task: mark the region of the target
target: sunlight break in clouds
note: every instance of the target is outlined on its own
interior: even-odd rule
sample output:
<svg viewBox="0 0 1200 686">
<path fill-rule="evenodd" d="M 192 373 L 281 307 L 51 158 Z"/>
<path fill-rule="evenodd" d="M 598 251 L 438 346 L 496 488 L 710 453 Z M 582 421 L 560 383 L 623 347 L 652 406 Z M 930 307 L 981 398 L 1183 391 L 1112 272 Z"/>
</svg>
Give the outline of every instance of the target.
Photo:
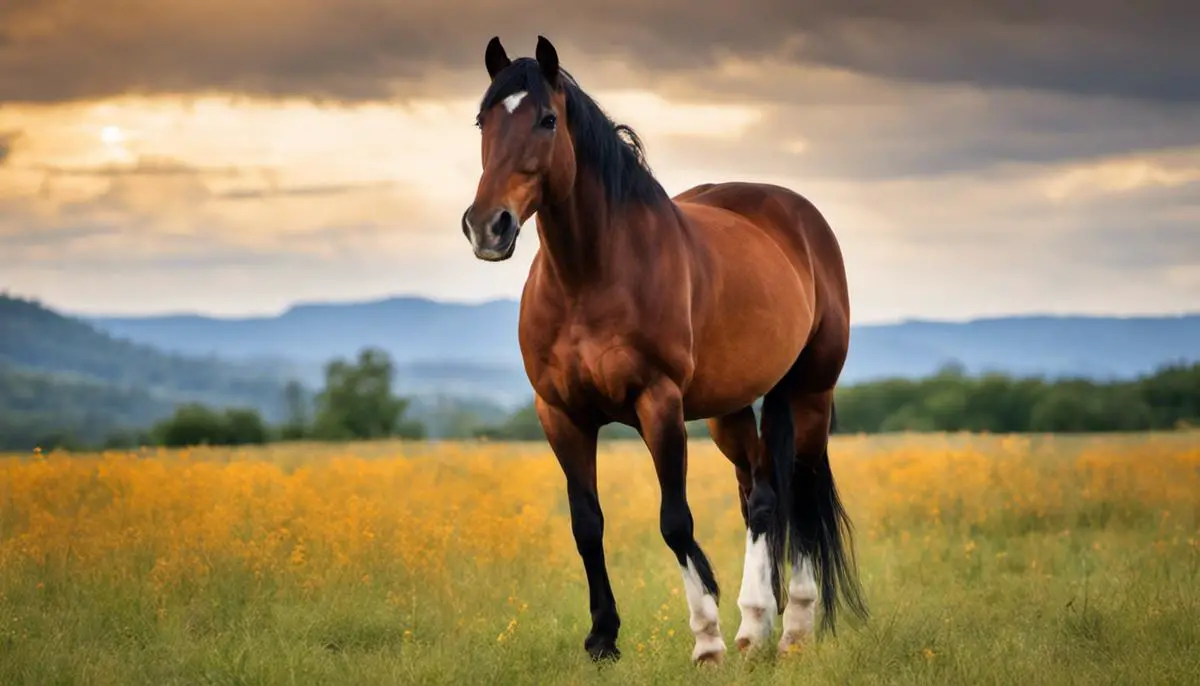
<svg viewBox="0 0 1200 686">
<path fill-rule="evenodd" d="M 1174 188 L 1190 184 L 1200 184 L 1200 147 L 1191 149 L 1172 151 L 1161 151 L 1130 157 L 1106 160 L 1098 163 L 1075 165 L 1052 175 L 1045 183 L 1045 194 L 1053 200 L 1062 201 L 1115 193 L 1124 193 L 1153 187 Z"/>
</svg>

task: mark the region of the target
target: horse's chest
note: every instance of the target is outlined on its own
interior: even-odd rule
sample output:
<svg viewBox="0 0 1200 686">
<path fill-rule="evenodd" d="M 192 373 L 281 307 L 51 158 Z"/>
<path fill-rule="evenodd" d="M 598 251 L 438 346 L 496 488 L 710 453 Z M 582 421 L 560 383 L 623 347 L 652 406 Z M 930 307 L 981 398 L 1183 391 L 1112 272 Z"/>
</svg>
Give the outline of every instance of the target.
<svg viewBox="0 0 1200 686">
<path fill-rule="evenodd" d="M 556 336 L 546 342 L 541 353 L 532 356 L 536 361 L 529 370 L 532 384 L 539 395 L 551 402 L 566 407 L 598 407 L 618 420 L 624 416 L 637 392 L 646 383 L 644 356 L 627 338 L 613 335 L 597 336 L 585 326 L 563 326 Z"/>
</svg>

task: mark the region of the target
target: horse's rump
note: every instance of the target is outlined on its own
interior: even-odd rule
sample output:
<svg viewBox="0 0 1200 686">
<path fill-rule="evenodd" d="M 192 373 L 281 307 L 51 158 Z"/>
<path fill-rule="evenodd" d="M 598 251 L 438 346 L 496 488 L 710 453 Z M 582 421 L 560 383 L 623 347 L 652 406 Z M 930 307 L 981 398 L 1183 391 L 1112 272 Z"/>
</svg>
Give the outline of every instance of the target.
<svg viewBox="0 0 1200 686">
<path fill-rule="evenodd" d="M 688 221 L 700 274 L 693 275 L 699 290 L 707 295 L 694 304 L 696 374 L 689 394 L 695 406 L 709 406 L 707 399 L 742 397 L 748 393 L 760 398 L 789 371 L 826 317 L 848 322 L 845 278 L 840 251 L 829 227 L 810 202 L 794 192 L 778 186 L 749 183 L 703 184 L 680 194 L 674 200 Z"/>
</svg>

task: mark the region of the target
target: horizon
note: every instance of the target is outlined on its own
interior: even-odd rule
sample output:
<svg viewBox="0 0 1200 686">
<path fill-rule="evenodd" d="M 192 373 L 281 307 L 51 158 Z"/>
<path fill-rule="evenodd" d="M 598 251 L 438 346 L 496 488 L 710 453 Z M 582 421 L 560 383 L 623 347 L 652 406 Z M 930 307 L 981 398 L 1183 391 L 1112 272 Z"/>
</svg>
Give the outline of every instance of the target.
<svg viewBox="0 0 1200 686">
<path fill-rule="evenodd" d="M 1028 316 L 1152 316 L 1197 308 L 1200 278 L 1200 47 L 1185 29 L 1200 20 L 1197 6 L 1150 15 L 1113 3 L 1014 9 L 1004 3 L 917 2 L 891 8 L 767 0 L 730 12 L 717 3 L 688 4 L 687 22 L 655 11 L 584 2 L 528 28 L 520 13 L 467 0 L 381 6 L 371 0 L 349 0 L 335 9 L 314 0 L 264 0 L 252 16 L 233 0 L 133 1 L 116 17 L 100 3 L 68 7 L 58 0 L 0 6 L 0 285 L 84 316 L 273 316 L 298 303 L 364 301 L 404 292 L 449 303 L 518 298 L 538 241 L 535 230 L 524 230 L 512 260 L 494 265 L 476 261 L 457 224 L 479 177 L 479 135 L 471 121 L 488 81 L 482 57 L 488 39 L 498 34 L 511 57 L 531 55 L 538 33 L 555 43 L 563 65 L 615 120 L 638 131 L 655 176 L 671 195 L 698 183 L 737 180 L 777 182 L 809 198 L 831 223 L 845 257 L 856 324 Z"/>
<path fill-rule="evenodd" d="M 519 304 L 519 298 L 501 296 L 481 299 L 447 299 L 412 293 L 399 293 L 354 299 L 317 301 L 313 300 L 295 301 L 283 308 L 243 314 L 226 314 L 184 310 L 174 310 L 128 313 L 98 311 L 94 312 L 71 310 L 34 296 L 0 288 L 0 296 L 34 302 L 63 316 L 84 320 L 128 320 L 190 318 L 204 319 L 221 322 L 231 322 L 279 318 L 293 310 L 308 307 L 351 307 L 399 301 L 421 301 L 450 306 L 485 306 L 493 304 Z M 1200 317 L 1200 306 L 1192 309 L 1187 309 L 1128 314 L 1108 312 L 1094 312 L 1031 310 L 953 318 L 917 316 L 892 319 L 858 320 L 851 322 L 851 326 L 894 326 L 908 324 L 969 324 L 993 321 L 1021 319 L 1111 319 L 1128 320 L 1151 319 L 1155 320 Z"/>
</svg>

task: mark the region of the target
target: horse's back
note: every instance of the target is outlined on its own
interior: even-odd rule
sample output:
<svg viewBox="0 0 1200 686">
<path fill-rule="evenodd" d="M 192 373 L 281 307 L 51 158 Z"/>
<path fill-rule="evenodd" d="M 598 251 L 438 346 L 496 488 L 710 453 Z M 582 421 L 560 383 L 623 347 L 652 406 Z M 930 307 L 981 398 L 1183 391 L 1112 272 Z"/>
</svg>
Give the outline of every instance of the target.
<svg viewBox="0 0 1200 686">
<path fill-rule="evenodd" d="M 794 190 L 773 184 L 749 182 L 724 182 L 702 184 L 686 190 L 672 198 L 680 208 L 702 232 L 709 222 L 693 210 L 692 206 L 714 207 L 730 212 L 775 240 L 797 267 L 810 274 L 817 299 L 833 296 L 834 304 L 848 309 L 848 297 L 844 262 L 838 241 L 829 223 L 812 202 Z"/>
<path fill-rule="evenodd" d="M 738 280 L 735 270 L 743 274 L 754 268 L 761 272 L 749 278 L 763 279 L 766 272 L 781 285 L 772 305 L 792 312 L 794 317 L 804 320 L 806 358 L 818 358 L 820 370 L 840 367 L 848 351 L 850 307 L 845 267 L 839 244 L 830 225 L 813 203 L 797 192 L 778 185 L 748 182 L 723 182 L 698 185 L 672 198 L 692 225 L 696 235 L 711 246 L 714 261 L 725 270 L 724 278 Z M 757 245 L 759 255 L 771 253 L 761 248 L 768 242 L 777 247 L 791 267 L 795 280 L 761 264 L 749 265 L 735 255 Z M 797 282 L 803 294 L 798 300 L 789 294 L 795 292 Z"/>
</svg>

